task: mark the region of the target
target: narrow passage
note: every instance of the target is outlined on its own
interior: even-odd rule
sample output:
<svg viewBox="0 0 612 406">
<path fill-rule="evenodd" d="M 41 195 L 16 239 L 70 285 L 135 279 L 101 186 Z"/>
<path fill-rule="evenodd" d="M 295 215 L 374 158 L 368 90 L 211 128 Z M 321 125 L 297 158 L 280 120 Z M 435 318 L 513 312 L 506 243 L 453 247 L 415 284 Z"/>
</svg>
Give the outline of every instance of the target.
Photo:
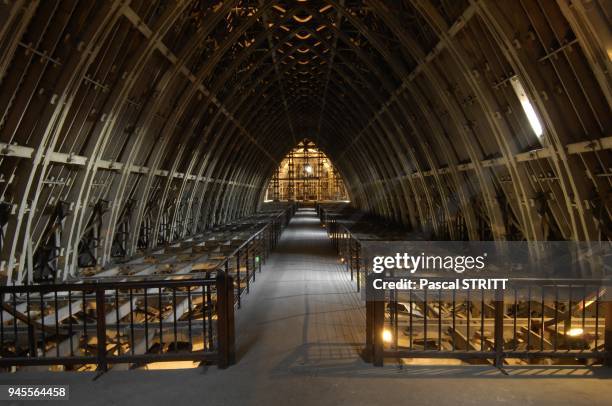
<svg viewBox="0 0 612 406">
<path fill-rule="evenodd" d="M 317 368 L 346 367 L 356 362 L 361 363 L 359 353 L 363 347 L 365 331 L 365 310 L 349 274 L 340 263 L 327 235 L 313 209 L 302 208 L 296 214 L 283 234 L 279 244 L 266 265 L 265 270 L 257 280 L 250 294 L 244 297 L 242 307 L 237 313 L 237 333 L 238 369 L 252 369 L 254 373 L 272 374 L 303 370 L 315 373 Z"/>
</svg>

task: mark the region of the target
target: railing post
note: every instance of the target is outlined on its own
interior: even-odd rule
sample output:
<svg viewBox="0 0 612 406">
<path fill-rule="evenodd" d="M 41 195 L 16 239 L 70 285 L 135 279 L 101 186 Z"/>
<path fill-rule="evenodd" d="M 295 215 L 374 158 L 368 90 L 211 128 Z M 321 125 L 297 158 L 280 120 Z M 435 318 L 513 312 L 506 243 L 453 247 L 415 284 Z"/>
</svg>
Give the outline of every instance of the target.
<svg viewBox="0 0 612 406">
<path fill-rule="evenodd" d="M 273 223 L 273 244 L 272 246 L 273 250 L 276 246 L 277 242 L 277 232 L 278 224 L 276 220 Z"/>
<path fill-rule="evenodd" d="M 366 295 L 366 340 L 364 352 L 365 358 L 364 356 L 366 362 L 372 362 L 373 354 L 373 344 L 372 340 L 373 322 L 373 304 L 371 300 Z"/>
<path fill-rule="evenodd" d="M 255 274 L 257 270 L 258 266 L 257 261 L 258 263 L 258 253 L 256 240 L 252 240 L 251 245 L 251 251 L 252 249 L 251 258 L 252 262 L 253 278 L 254 283 L 256 279 L 256 278 Z M 259 264 L 261 262 L 260 258 L 259 260 Z"/>
<path fill-rule="evenodd" d="M 373 331 L 373 342 L 374 346 L 373 361 L 373 366 L 383 366 L 384 362 L 384 358 L 383 354 L 384 348 L 383 338 L 384 322 L 384 302 L 382 297 L 377 297 L 373 303 L 373 314 L 374 318 Z"/>
<path fill-rule="evenodd" d="M 269 226 L 265 226 L 267 227 L 262 231 L 260 238 L 261 236 L 261 246 L 262 256 L 264 263 L 267 263 L 268 258 L 267 249 L 267 238 L 268 230 Z"/>
<path fill-rule="evenodd" d="M 266 237 L 266 259 L 268 259 L 270 255 L 271 249 L 271 239 L 272 229 L 271 225 L 269 225 L 267 230 Z"/>
<path fill-rule="evenodd" d="M 359 242 L 356 242 L 356 272 L 357 288 L 357 292 L 360 292 L 360 246 Z"/>
<path fill-rule="evenodd" d="M 336 220 L 333 221 L 334 227 L 334 246 L 337 252 L 341 251 L 340 250 L 339 241 L 339 227 L 336 221 Z"/>
<path fill-rule="evenodd" d="M 280 231 L 282 227 L 282 225 L 280 221 L 276 224 L 275 233 L 275 248 L 278 244 L 280 235 Z"/>
<path fill-rule="evenodd" d="M 28 324 L 28 345 L 29 349 L 28 349 L 30 358 L 31 357 L 37 357 L 35 333 L 35 328 L 33 324 Z"/>
<path fill-rule="evenodd" d="M 501 368 L 503 364 L 503 360 L 504 356 L 503 351 L 504 337 L 503 339 L 504 329 L 504 302 L 503 291 L 497 289 L 494 294 L 495 294 L 494 310 L 495 314 L 494 331 L 494 342 L 495 360 L 494 365 L 499 368 Z"/>
<path fill-rule="evenodd" d="M 106 317 L 105 304 L 105 292 L 104 288 L 96 287 L 96 313 L 97 351 L 97 368 L 99 371 L 106 372 L 108 368 L 106 354 L 106 322 L 105 315 Z"/>
<path fill-rule="evenodd" d="M 368 361 L 372 362 L 374 366 L 383 366 L 384 362 L 384 345 L 383 341 L 384 319 L 384 292 L 373 288 L 373 279 L 377 276 L 373 274 L 367 279 L 366 288 L 366 346 L 365 353 Z"/>
<path fill-rule="evenodd" d="M 345 246 L 346 251 L 345 256 L 347 257 L 346 260 L 347 271 L 350 271 L 351 282 L 353 279 L 353 273 L 351 261 L 352 261 L 351 245 L 351 241 L 350 237 L 347 232 L 346 235 L 346 248 Z"/>
<path fill-rule="evenodd" d="M 238 308 L 242 307 L 241 306 L 241 295 L 242 289 L 241 285 L 240 272 L 240 254 L 239 250 L 236 254 L 236 274 L 237 282 Z"/>
<path fill-rule="evenodd" d="M 217 276 L 216 282 L 217 296 L 217 337 L 218 343 L 217 347 L 218 353 L 218 368 L 224 369 L 235 363 L 235 340 L 233 286 L 233 278 L 225 273 L 220 272 Z"/>
<path fill-rule="evenodd" d="M 604 349 L 607 353 L 604 361 L 605 366 L 612 367 L 612 301 L 606 301 L 604 309 L 605 313 L 604 326 Z"/>
<path fill-rule="evenodd" d="M 227 289 L 227 329 L 228 333 L 227 340 L 227 346 L 228 352 L 227 356 L 228 364 L 232 365 L 236 363 L 235 331 L 234 298 L 233 283 L 233 278 L 227 274 L 227 279 L 226 283 Z"/>
<path fill-rule="evenodd" d="M 247 243 L 245 247 L 245 258 L 246 278 L 246 292 L 250 294 L 250 284 L 249 265 L 249 243 Z"/>
<path fill-rule="evenodd" d="M 262 262 L 265 262 L 265 257 L 264 259 L 265 253 L 263 247 L 263 241 L 266 241 L 263 237 L 263 233 L 260 233 L 259 238 L 258 236 L 259 242 L 258 246 L 259 248 L 259 258 L 258 265 L 257 263 L 259 273 L 261 273 L 262 269 Z"/>
</svg>

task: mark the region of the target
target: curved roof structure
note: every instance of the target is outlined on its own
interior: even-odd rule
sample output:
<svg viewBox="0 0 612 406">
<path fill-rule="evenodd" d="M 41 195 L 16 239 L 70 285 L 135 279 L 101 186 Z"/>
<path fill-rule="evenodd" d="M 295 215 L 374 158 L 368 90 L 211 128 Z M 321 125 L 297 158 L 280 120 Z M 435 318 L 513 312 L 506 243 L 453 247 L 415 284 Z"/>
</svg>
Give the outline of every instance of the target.
<svg viewBox="0 0 612 406">
<path fill-rule="evenodd" d="M 54 240 L 53 250 L 60 250 L 64 267 L 76 266 L 80 243 L 95 223 L 101 226 L 99 262 L 108 263 L 118 234 L 124 239 L 125 256 L 136 252 L 143 229 L 151 233 L 148 249 L 257 210 L 268 182 L 283 156 L 306 136 L 323 149 L 343 175 L 354 205 L 414 229 L 427 230 L 445 239 L 610 240 L 611 103 L 612 99 L 609 15 L 601 1 L 380 0 L 224 1 L 209 0 L 37 1 L 14 0 L 0 4 L 0 172 L 3 271 L 25 268 L 32 253 Z"/>
</svg>

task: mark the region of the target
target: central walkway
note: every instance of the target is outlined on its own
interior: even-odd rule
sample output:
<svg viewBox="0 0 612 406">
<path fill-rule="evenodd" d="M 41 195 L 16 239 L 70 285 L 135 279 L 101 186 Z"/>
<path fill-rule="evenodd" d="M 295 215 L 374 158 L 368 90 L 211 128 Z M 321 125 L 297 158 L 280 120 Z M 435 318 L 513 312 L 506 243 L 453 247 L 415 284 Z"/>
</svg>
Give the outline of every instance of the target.
<svg viewBox="0 0 612 406">
<path fill-rule="evenodd" d="M 93 373 L 42 373 L 24 372 L 0 375 L 0 384 L 69 384 L 70 400 L 76 404 L 85 405 L 141 404 L 170 406 L 189 405 L 335 405 L 467 405 L 503 404 L 544 405 L 605 405 L 612 395 L 609 370 L 563 367 L 521 368 L 509 370 L 511 377 L 492 367 L 484 365 L 464 366 L 404 365 L 387 361 L 385 368 L 376 368 L 363 362 L 359 356 L 364 340 L 365 320 L 364 307 L 347 272 L 339 263 L 324 229 L 312 209 L 300 209 L 284 232 L 279 244 L 236 314 L 238 364 L 224 370 L 213 367 L 180 370 L 130 371 L 110 371 L 93 382 Z"/>
<path fill-rule="evenodd" d="M 240 368 L 247 368 L 256 371 L 267 371 L 273 374 L 283 374 L 300 371 L 316 374 L 318 367 L 330 368 L 360 363 L 359 354 L 363 346 L 365 333 L 365 309 L 345 267 L 341 266 L 330 242 L 313 209 L 301 209 L 296 214 L 283 234 L 279 244 L 251 294 L 246 296 L 242 307 L 237 314 L 237 349 Z"/>
</svg>

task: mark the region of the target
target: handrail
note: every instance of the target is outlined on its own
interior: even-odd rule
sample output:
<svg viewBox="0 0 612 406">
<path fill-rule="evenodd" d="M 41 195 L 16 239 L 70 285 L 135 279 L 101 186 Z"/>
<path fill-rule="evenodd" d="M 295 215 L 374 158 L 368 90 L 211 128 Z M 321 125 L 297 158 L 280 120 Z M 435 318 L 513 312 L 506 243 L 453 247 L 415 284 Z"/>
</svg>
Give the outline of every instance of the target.
<svg viewBox="0 0 612 406">
<path fill-rule="evenodd" d="M 281 233 L 294 211 L 294 207 L 289 207 L 266 219 L 268 223 L 258 222 L 256 231 L 236 246 L 230 244 L 232 251 L 204 272 L 189 272 L 199 259 L 205 259 L 205 253 L 191 252 L 190 259 L 175 264 L 177 272 L 173 274 L 157 274 L 93 276 L 58 284 L 8 285 L 0 286 L 0 346 L 5 354 L 15 354 L 0 358 L 0 366 L 19 365 L 59 365 L 97 364 L 99 369 L 105 370 L 108 364 L 149 362 L 167 360 L 197 360 L 217 362 L 221 368 L 234 363 L 235 355 L 233 315 L 236 307 L 240 307 L 241 295 L 249 292 L 249 285 L 278 241 Z M 73 348 L 73 343 L 79 343 L 81 334 L 87 340 L 93 333 L 99 338 L 97 356 L 86 346 L 77 350 Z M 199 350 L 193 350 L 192 331 L 197 328 L 200 333 Z M 139 308 L 152 308 L 155 312 L 136 318 L 134 312 Z M 184 343 L 188 332 L 190 351 L 177 350 L 177 345 Z M 149 352 L 154 339 L 158 339 L 161 346 L 157 352 Z M 106 336 L 112 337 L 114 349 L 106 350 Z M 95 322 L 90 319 L 91 311 L 95 311 Z M 75 317 L 83 319 L 81 323 L 72 322 Z M 173 348 L 167 338 L 174 336 Z M 121 348 L 128 344 L 128 353 Z M 24 351 L 24 341 L 30 347 Z M 149 264 L 154 267 L 161 264 Z"/>
<path fill-rule="evenodd" d="M 606 363 L 612 362 L 612 319 L 608 316 L 612 310 L 612 302 L 602 299 L 604 290 L 600 285 L 602 281 L 566 279 L 561 281 L 564 285 L 553 285 L 556 281 L 537 278 L 521 278 L 522 283 L 547 282 L 545 286 L 537 286 L 536 294 L 531 294 L 534 285 L 527 285 L 530 295 L 523 300 L 517 294 L 517 288 L 493 290 L 491 295 L 485 296 L 482 290 L 469 290 L 460 294 L 455 289 L 451 291 L 452 295 L 443 297 L 441 289 L 428 289 L 398 293 L 393 291 L 387 296 L 385 291 L 373 288 L 372 280 L 380 275 L 370 274 L 366 286 L 366 355 L 375 366 L 382 366 L 385 357 L 406 358 L 429 357 L 493 360 L 494 365 L 501 367 L 506 358 L 532 359 L 537 358 L 551 358 L 602 359 Z M 558 289 L 570 288 L 569 297 L 547 297 L 538 290 L 553 286 Z M 400 277 L 389 277 L 390 281 Z"/>
<path fill-rule="evenodd" d="M 87 291 L 99 289 L 103 289 L 108 290 L 116 288 L 127 289 L 135 289 L 165 287 L 176 288 L 197 285 L 211 285 L 215 283 L 216 278 L 208 278 L 206 279 L 193 279 L 175 280 L 171 279 L 163 280 L 132 281 L 110 282 L 67 283 L 51 284 L 21 285 L 8 285 L 0 286 L 0 294 L 23 293 L 46 293 L 60 291 Z"/>
<path fill-rule="evenodd" d="M 0 314 L 0 347 L 4 356 L 0 357 L 0 367 L 20 365 L 67 365 L 96 364 L 98 371 L 106 371 L 109 364 L 185 360 L 216 362 L 220 369 L 235 363 L 234 302 L 233 277 L 219 272 L 214 278 L 183 280 L 105 282 L 74 284 L 0 286 L 1 309 Z M 137 306 L 157 308 L 157 314 L 148 314 L 136 321 L 133 313 Z M 80 348 L 81 334 L 86 339 L 94 334 L 98 338 L 95 351 L 86 345 Z M 90 319 L 91 313 L 83 318 L 83 323 L 74 323 L 72 318 L 89 311 L 95 311 L 95 322 Z M 25 293 L 25 311 L 17 310 L 17 293 Z M 13 315 L 13 324 L 5 326 L 1 316 L 6 312 Z M 179 349 L 179 344 L 187 343 L 188 349 Z M 130 310 L 128 318 L 122 309 L 126 307 Z M 49 307 L 54 311 L 50 314 L 44 314 Z M 49 298 L 42 293 L 54 293 Z M 158 350 L 152 349 L 155 341 Z M 42 311 L 43 317 L 35 318 Z M 60 296 L 59 292 L 68 294 Z"/>
</svg>

